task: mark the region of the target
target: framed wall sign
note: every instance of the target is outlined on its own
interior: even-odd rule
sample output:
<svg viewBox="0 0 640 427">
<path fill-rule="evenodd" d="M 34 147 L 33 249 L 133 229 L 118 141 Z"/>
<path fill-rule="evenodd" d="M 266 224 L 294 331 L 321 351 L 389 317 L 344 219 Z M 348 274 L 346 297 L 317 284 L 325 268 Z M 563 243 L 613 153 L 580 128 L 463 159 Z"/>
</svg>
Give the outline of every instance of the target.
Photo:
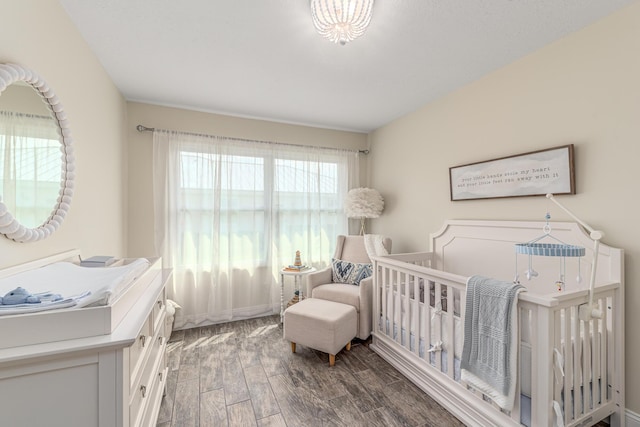
<svg viewBox="0 0 640 427">
<path fill-rule="evenodd" d="M 574 161 L 574 146 L 572 144 L 563 146 L 459 166 L 449 168 L 450 182 L 451 201 L 478 199 L 544 195 L 548 193 L 559 194 L 575 194 Z"/>
</svg>

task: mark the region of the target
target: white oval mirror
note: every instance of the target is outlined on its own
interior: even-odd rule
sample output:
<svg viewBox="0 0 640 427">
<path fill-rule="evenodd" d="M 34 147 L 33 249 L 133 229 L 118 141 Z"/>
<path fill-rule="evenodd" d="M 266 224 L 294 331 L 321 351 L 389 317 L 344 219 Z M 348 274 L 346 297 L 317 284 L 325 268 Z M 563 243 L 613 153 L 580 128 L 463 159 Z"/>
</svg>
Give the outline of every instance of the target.
<svg viewBox="0 0 640 427">
<path fill-rule="evenodd" d="M 68 211 L 73 193 L 73 181 L 75 176 L 74 159 L 68 122 L 60 101 L 43 79 L 30 69 L 14 64 L 0 64 L 0 233 L 11 239 L 21 242 L 37 241 L 47 237 L 59 228 Z"/>
</svg>

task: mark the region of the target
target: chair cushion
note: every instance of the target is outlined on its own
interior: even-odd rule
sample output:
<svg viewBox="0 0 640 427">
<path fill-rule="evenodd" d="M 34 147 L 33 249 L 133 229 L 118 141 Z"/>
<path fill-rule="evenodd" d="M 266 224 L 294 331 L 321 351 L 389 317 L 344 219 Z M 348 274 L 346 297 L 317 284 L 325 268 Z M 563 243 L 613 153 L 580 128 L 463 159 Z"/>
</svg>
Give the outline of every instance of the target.
<svg viewBox="0 0 640 427">
<path fill-rule="evenodd" d="M 312 292 L 312 298 L 317 298 L 350 305 L 356 308 L 359 313 L 360 309 L 360 288 L 346 284 L 335 283 L 333 284 L 326 284 L 315 287 Z"/>
<path fill-rule="evenodd" d="M 347 236 L 341 235 L 338 238 L 335 252 L 333 258 L 345 260 L 356 263 L 370 263 L 371 261 L 364 245 L 364 236 L 355 236 L 351 235 Z"/>
<path fill-rule="evenodd" d="M 361 280 L 372 275 L 372 263 L 354 263 L 338 259 L 332 259 L 332 281 L 335 283 L 344 283 L 348 284 L 359 285 Z"/>
</svg>

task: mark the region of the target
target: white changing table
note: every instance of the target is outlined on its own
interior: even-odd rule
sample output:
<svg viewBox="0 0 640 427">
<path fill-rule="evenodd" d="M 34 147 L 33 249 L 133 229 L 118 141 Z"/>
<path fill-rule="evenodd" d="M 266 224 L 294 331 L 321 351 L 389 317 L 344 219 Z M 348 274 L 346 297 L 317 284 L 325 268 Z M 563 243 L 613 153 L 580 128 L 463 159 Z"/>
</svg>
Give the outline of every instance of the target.
<svg viewBox="0 0 640 427">
<path fill-rule="evenodd" d="M 166 341 L 164 324 L 165 314 L 165 284 L 171 275 L 171 271 L 161 269 L 159 259 L 150 259 L 151 265 L 111 306 L 74 309 L 64 309 L 30 315 L 0 316 L 0 336 L 25 334 L 25 343 L 15 346 L 0 348 L 0 424 L 14 427 L 39 426 L 126 427 L 155 425 L 167 379 Z M 28 342 L 31 333 L 31 341 L 41 341 L 36 328 L 38 324 L 53 334 L 47 342 Z M 42 261 L 51 262 L 72 258 L 78 252 L 68 252 Z M 59 338 L 51 326 L 52 321 L 63 329 Z M 5 324 L 20 330 L 6 335 Z M 20 316 L 24 316 L 25 327 L 20 326 Z M 34 268 L 39 264 L 35 262 L 28 265 Z"/>
</svg>

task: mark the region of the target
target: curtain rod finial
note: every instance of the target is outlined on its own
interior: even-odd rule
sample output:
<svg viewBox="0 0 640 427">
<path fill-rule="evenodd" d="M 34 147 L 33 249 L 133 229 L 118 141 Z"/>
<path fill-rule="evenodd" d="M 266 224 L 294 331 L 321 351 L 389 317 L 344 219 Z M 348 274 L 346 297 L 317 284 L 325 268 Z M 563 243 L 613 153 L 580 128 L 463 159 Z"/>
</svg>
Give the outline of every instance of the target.
<svg viewBox="0 0 640 427">
<path fill-rule="evenodd" d="M 136 128 L 139 132 L 150 131 L 154 131 L 155 129 L 153 128 L 149 128 L 140 124 L 136 126 Z"/>
</svg>

